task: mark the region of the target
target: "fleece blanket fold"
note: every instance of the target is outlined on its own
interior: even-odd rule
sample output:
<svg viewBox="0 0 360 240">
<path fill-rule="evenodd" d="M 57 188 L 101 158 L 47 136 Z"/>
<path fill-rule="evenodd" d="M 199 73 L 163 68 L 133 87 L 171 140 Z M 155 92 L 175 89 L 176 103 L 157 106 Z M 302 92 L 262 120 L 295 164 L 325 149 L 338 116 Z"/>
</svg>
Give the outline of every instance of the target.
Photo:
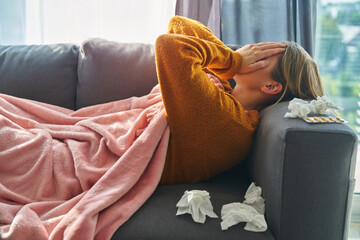
<svg viewBox="0 0 360 240">
<path fill-rule="evenodd" d="M 0 94 L 0 239 L 110 239 L 112 235 L 152 194 L 160 180 L 164 165 L 170 134 L 163 107 L 161 94 L 158 85 L 147 95 L 93 106 L 74 111 L 42 103 Z"/>
</svg>

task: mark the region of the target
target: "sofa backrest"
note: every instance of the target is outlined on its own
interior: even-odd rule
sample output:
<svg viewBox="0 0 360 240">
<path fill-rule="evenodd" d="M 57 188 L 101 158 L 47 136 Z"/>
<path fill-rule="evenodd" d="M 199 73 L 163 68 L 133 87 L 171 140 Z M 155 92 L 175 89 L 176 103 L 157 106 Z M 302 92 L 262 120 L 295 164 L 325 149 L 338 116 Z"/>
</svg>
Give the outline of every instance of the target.
<svg viewBox="0 0 360 240">
<path fill-rule="evenodd" d="M 100 39 L 91 39 L 84 42 L 81 47 L 79 56 L 78 73 L 78 83 L 76 105 L 77 109 L 87 106 L 117 100 L 135 96 L 142 96 L 149 93 L 154 86 L 158 83 L 156 72 L 154 46 L 153 44 L 133 43 L 121 43 Z"/>
<path fill-rule="evenodd" d="M 26 45 L 0 46 L 0 93 L 2 93 L 52 104 L 72 109 L 75 109 L 75 104 L 77 84 L 77 67 L 79 47 L 71 44 L 55 44 L 53 45 Z"/>
<path fill-rule="evenodd" d="M 122 99 L 134 96 L 141 96 L 147 94 L 158 83 L 156 74 L 154 45 L 139 43 L 121 43 L 100 39 L 89 39 L 80 46 L 69 44 L 39 45 L 26 45 L 0 46 L 0 93 L 2 93 L 52 104 L 71 109 L 77 109 L 91 105 Z"/>
</svg>

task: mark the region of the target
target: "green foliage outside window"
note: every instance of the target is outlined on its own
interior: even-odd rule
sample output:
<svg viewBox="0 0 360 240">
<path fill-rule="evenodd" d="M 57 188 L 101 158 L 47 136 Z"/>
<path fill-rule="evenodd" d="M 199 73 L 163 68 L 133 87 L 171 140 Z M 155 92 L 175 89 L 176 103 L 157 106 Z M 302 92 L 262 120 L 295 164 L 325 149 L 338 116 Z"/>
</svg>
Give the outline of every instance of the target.
<svg viewBox="0 0 360 240">
<path fill-rule="evenodd" d="M 327 94 L 333 101 L 345 109 L 340 114 L 348 121 L 350 126 L 356 131 L 359 125 L 360 117 L 356 111 L 360 109 L 359 105 L 360 99 L 360 1 L 347 3 L 341 2 L 322 5 L 319 13 L 317 25 L 316 51 L 315 58 L 318 64 Z"/>
</svg>

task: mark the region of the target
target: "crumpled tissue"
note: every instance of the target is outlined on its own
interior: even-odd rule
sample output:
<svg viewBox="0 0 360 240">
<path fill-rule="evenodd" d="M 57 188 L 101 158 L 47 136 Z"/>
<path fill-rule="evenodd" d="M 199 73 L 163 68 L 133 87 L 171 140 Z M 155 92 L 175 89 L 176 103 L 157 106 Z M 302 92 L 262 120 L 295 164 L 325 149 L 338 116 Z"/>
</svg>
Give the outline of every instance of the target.
<svg viewBox="0 0 360 240">
<path fill-rule="evenodd" d="M 248 222 L 244 228 L 244 229 L 248 231 L 258 232 L 262 232 L 267 230 L 267 224 L 264 217 L 265 209 L 265 200 L 261 196 L 262 189 L 253 183 L 251 183 L 245 195 L 245 201 L 242 203 L 238 202 L 227 204 L 222 207 L 221 214 L 221 220 L 222 218 L 221 227 L 222 230 L 227 230 L 228 228 L 241 222 Z"/>
<path fill-rule="evenodd" d="M 330 114 L 332 110 L 342 110 L 342 108 L 338 106 L 333 103 L 325 96 L 318 96 L 316 100 L 313 100 L 309 102 L 298 98 L 295 98 L 289 102 L 289 104 L 288 108 L 290 111 L 285 114 L 285 117 L 292 118 L 306 118 L 310 113 L 315 114 L 329 115 Z"/>
<path fill-rule="evenodd" d="M 210 196 L 208 192 L 203 190 L 194 190 L 188 191 L 186 190 L 184 194 L 177 204 L 176 205 L 178 208 L 176 215 L 181 215 L 186 213 L 191 214 L 194 221 L 200 223 L 204 223 L 206 219 L 206 215 L 212 218 L 218 218 L 218 216 L 214 213 L 212 204 L 211 204 L 210 200 Z"/>
<path fill-rule="evenodd" d="M 261 214 L 264 214 L 265 212 L 265 202 L 264 198 L 261 197 L 262 191 L 261 187 L 255 185 L 255 183 L 251 183 L 251 184 L 248 188 L 245 195 L 245 199 L 244 203 L 251 206 L 255 208 L 255 210 Z"/>
</svg>

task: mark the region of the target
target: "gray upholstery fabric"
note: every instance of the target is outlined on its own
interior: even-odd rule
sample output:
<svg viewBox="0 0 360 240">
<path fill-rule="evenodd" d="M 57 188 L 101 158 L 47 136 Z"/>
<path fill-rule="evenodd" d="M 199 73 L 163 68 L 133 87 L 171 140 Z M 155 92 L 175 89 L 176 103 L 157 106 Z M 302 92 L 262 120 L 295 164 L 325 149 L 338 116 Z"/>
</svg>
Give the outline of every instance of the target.
<svg viewBox="0 0 360 240">
<path fill-rule="evenodd" d="M 299 119 L 289 119 L 283 117 L 287 111 L 288 102 L 284 102 L 268 110 L 262 111 L 260 122 L 252 155 L 250 169 L 253 180 L 263 187 L 263 193 L 266 200 L 267 211 L 266 215 L 270 228 L 274 234 L 276 239 L 282 240 L 291 239 L 306 239 L 311 236 L 315 239 L 342 239 L 343 235 L 347 230 L 345 226 L 348 211 L 350 207 L 348 203 L 348 195 L 354 176 L 351 170 L 351 166 L 357 143 L 357 137 L 349 127 L 343 124 L 309 124 Z"/>
<path fill-rule="evenodd" d="M 154 47 L 152 44 L 132 43 L 119 43 L 101 39 L 90 39 L 82 44 L 79 60 L 78 72 L 79 80 L 76 104 L 77 108 L 126 98 L 134 96 L 141 96 L 149 93 L 153 87 L 157 84 Z"/>
<path fill-rule="evenodd" d="M 11 95 L 30 99 L 48 103 L 72 109 L 75 109 L 75 98 L 77 82 L 77 74 L 78 46 L 67 44 L 55 44 L 55 45 L 5 46 L 0 46 L 0 92 Z"/>
<path fill-rule="evenodd" d="M 154 193 L 146 203 L 122 226 L 117 231 L 113 236 L 111 240 L 120 239 L 135 240 L 139 239 L 146 240 L 150 240 L 154 239 L 159 240 L 185 240 L 216 240 L 220 239 L 233 240 L 243 239 L 250 240 L 267 240 L 274 239 L 269 229 L 265 232 L 255 233 L 244 230 L 245 222 L 231 227 L 225 231 L 221 231 L 221 209 L 224 204 L 235 202 L 243 202 L 245 193 L 251 182 L 250 181 L 245 166 L 239 165 L 231 170 L 209 181 L 193 184 L 184 184 L 172 186 L 159 186 Z M 214 208 L 214 211 L 220 218 L 207 218 L 205 224 L 195 223 L 192 219 L 190 214 L 176 216 L 176 204 L 180 199 L 186 190 L 205 190 L 209 192 L 211 202 Z"/>
</svg>

